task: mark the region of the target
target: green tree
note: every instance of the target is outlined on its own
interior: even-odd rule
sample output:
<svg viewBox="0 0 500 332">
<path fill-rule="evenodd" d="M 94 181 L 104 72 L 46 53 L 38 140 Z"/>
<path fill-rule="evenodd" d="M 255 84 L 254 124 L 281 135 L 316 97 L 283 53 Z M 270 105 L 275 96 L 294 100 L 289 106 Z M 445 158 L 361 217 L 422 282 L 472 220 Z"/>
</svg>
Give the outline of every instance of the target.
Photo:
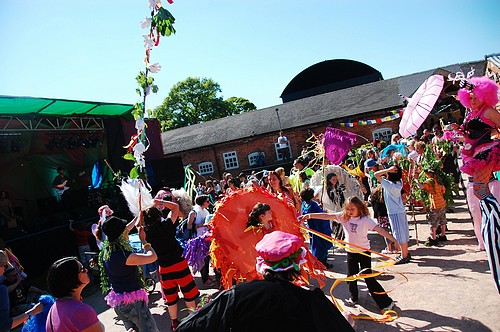
<svg viewBox="0 0 500 332">
<path fill-rule="evenodd" d="M 232 97 L 226 100 L 217 94 L 222 92 L 220 85 L 211 79 L 187 77 L 189 78 L 174 85 L 161 105 L 154 110 L 154 115 L 160 122 L 163 131 L 191 125 L 245 112 L 256 109 L 255 105 L 246 99 L 237 97 Z"/>
</svg>

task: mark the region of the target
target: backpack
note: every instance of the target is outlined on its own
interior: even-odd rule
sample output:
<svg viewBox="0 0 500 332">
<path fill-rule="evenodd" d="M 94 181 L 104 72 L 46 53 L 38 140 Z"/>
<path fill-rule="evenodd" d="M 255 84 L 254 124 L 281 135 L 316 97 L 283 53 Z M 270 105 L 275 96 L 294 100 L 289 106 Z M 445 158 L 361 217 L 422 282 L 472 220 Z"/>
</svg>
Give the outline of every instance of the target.
<svg viewBox="0 0 500 332">
<path fill-rule="evenodd" d="M 194 214 L 194 218 L 196 218 L 196 211 L 192 210 L 188 215 L 176 228 L 176 237 L 179 241 L 184 242 L 194 237 L 196 229 L 188 229 L 188 223 L 189 217 L 193 212 Z M 193 224 L 194 226 L 194 221 Z"/>
</svg>

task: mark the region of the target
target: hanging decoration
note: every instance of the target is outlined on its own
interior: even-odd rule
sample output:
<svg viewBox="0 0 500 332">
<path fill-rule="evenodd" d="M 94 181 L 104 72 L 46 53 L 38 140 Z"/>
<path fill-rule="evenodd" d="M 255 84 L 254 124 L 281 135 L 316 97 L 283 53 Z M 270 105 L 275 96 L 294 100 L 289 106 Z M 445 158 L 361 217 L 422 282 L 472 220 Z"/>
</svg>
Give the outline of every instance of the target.
<svg viewBox="0 0 500 332">
<path fill-rule="evenodd" d="M 391 121 L 397 119 L 401 117 L 404 110 L 405 109 L 401 108 L 399 109 L 390 111 L 391 115 L 384 117 L 375 119 L 367 120 L 363 120 L 352 122 L 341 122 L 338 124 L 342 127 L 353 127 L 369 125 L 381 123 Z"/>
<path fill-rule="evenodd" d="M 325 154 L 332 164 L 339 165 L 347 154 L 356 140 L 357 135 L 346 131 L 330 127 L 327 127 L 324 135 L 324 139 L 323 143 Z"/>
<path fill-rule="evenodd" d="M 145 162 L 144 154 L 148 150 L 150 143 L 146 135 L 146 126 L 144 118 L 151 113 L 146 107 L 146 98 L 152 92 L 157 94 L 158 86 L 154 84 L 154 78 L 149 74 L 158 73 L 161 69 L 160 63 L 151 63 L 150 59 L 152 49 L 158 46 L 160 41 L 160 36 L 169 36 L 176 31 L 173 26 L 175 19 L 170 12 L 163 7 L 160 0 L 148 0 L 151 12 L 151 16 L 144 19 L 141 23 L 142 29 L 149 29 L 148 33 L 144 35 L 145 59 L 145 70 L 140 72 L 136 79 L 139 86 L 135 91 L 142 97 L 142 101 L 134 104 L 133 115 L 136 121 L 136 134 L 131 137 L 129 144 L 125 146 L 127 152 L 123 158 L 134 162 L 134 166 L 130 172 L 129 177 L 134 178 L 146 179 Z M 174 1 L 167 0 L 171 5 Z"/>
</svg>

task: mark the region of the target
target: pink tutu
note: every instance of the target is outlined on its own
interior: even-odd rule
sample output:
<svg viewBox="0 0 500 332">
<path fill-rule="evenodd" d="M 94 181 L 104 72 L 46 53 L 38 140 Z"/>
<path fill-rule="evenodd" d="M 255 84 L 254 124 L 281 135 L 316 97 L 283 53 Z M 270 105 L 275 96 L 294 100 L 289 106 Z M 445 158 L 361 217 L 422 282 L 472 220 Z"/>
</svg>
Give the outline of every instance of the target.
<svg viewBox="0 0 500 332">
<path fill-rule="evenodd" d="M 463 160 L 463 164 L 460 168 L 461 171 L 473 177 L 476 171 L 486 167 L 487 164 L 489 166 L 494 165 L 492 172 L 499 171 L 500 169 L 500 140 L 495 140 L 496 144 L 487 151 L 485 151 L 487 154 L 486 158 L 480 159 L 473 157 L 467 157 L 462 154 Z M 475 152 L 475 155 L 483 155 L 484 152 L 479 153 Z"/>
</svg>

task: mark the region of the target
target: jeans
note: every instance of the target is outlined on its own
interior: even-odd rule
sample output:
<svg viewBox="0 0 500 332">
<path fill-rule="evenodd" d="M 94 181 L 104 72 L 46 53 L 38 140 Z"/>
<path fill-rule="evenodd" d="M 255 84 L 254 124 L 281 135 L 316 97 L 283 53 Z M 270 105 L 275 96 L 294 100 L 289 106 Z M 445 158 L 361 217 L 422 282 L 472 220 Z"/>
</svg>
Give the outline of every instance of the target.
<svg viewBox="0 0 500 332">
<path fill-rule="evenodd" d="M 132 328 L 137 332 L 158 332 L 158 328 L 146 302 L 142 301 L 136 301 L 129 304 L 122 304 L 115 307 L 114 309 L 119 319 L 123 321 L 126 330 Z"/>
</svg>

